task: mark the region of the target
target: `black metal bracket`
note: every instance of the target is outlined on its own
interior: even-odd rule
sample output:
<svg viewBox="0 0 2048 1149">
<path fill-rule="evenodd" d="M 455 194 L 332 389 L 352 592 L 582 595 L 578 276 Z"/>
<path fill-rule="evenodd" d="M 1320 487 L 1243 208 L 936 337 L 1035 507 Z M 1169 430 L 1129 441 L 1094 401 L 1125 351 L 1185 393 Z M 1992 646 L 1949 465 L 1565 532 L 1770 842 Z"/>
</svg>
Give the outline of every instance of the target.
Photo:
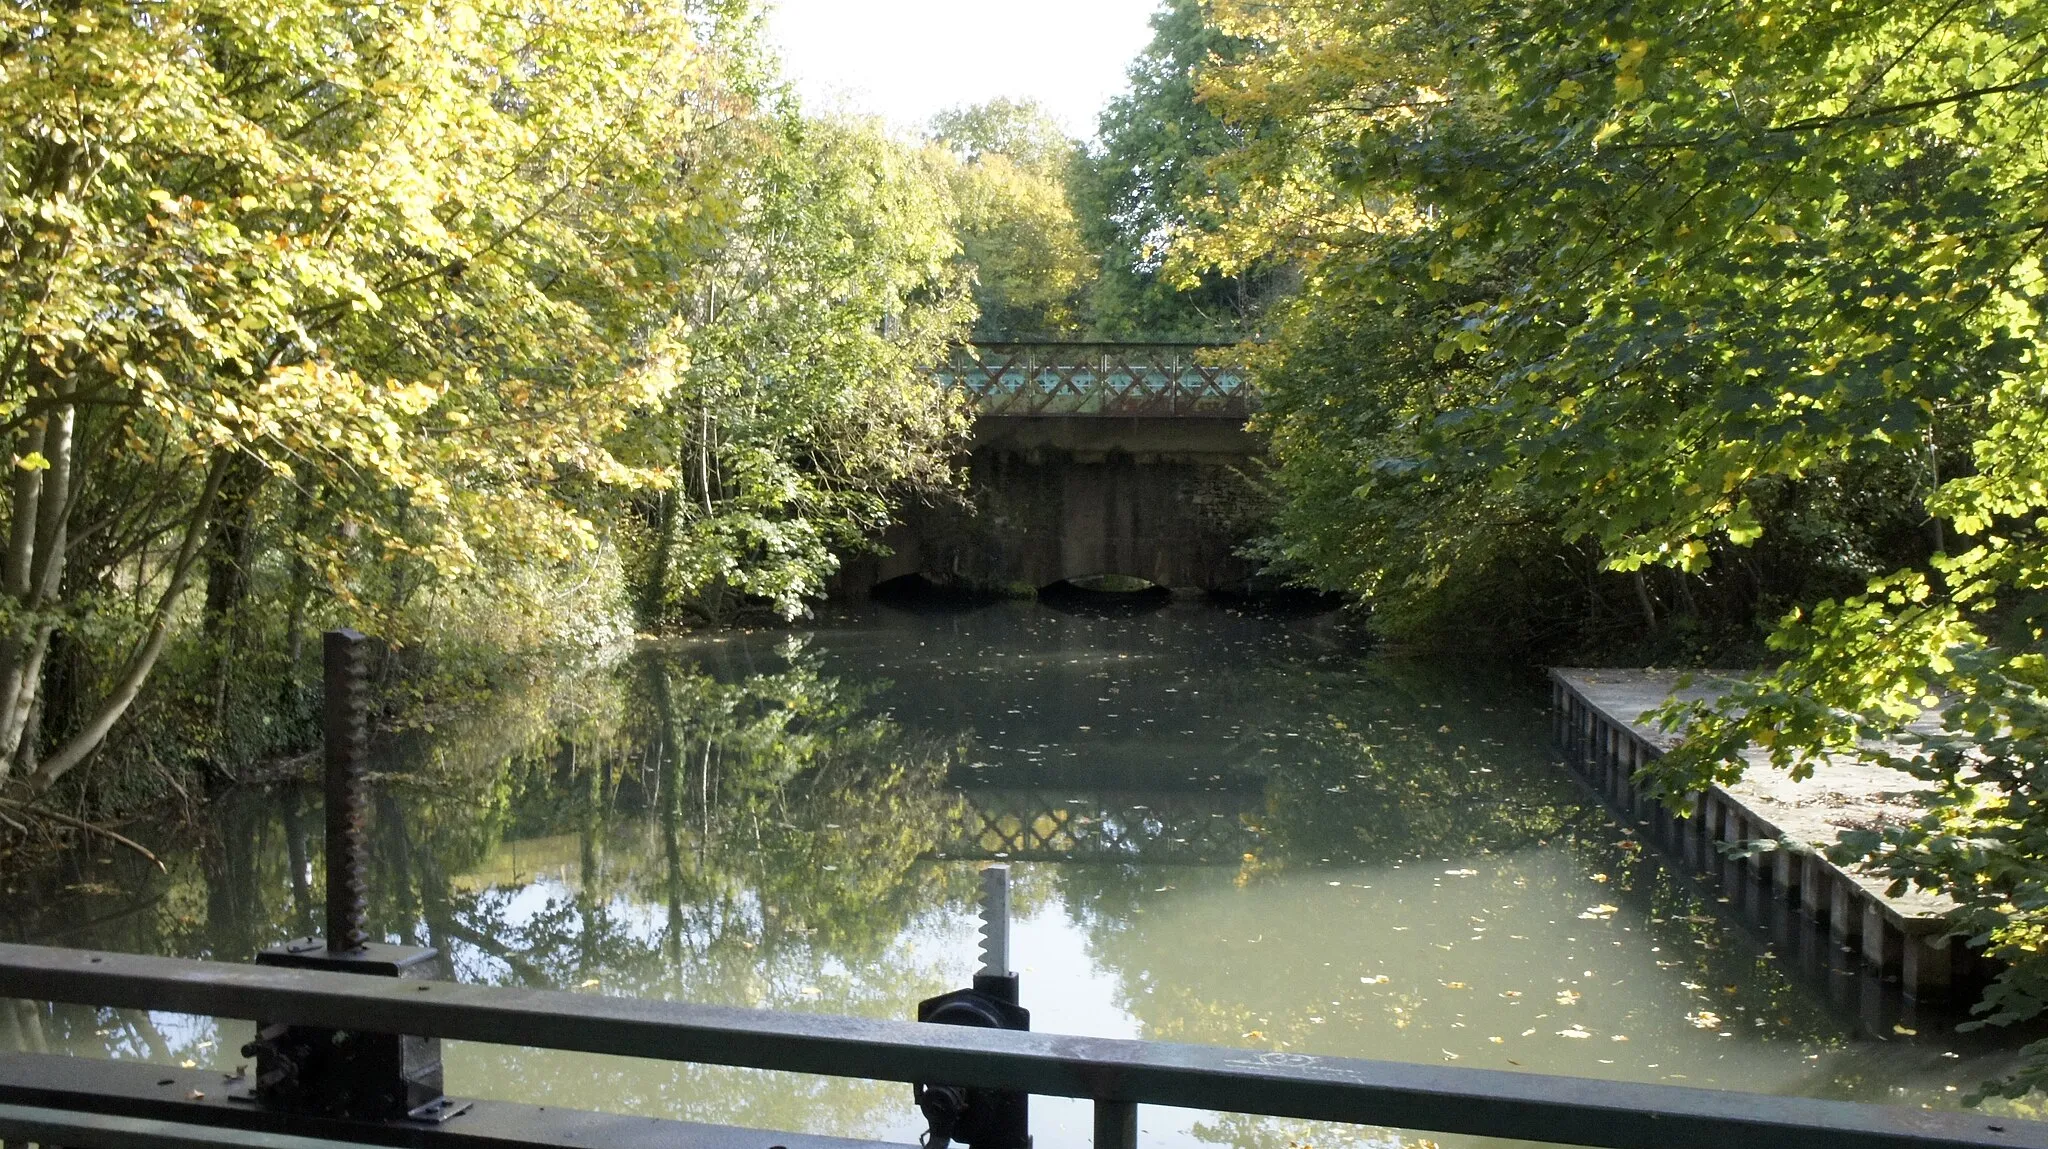
<svg viewBox="0 0 2048 1149">
<path fill-rule="evenodd" d="M 1029 1149 L 1028 1095 L 1022 1091 L 923 1084 L 913 1086 L 913 1097 L 927 1121 L 929 1130 L 926 1149 L 946 1149 L 947 1142 L 958 1142 L 976 1149 Z M 918 1004 L 917 1021 L 927 1023 L 1022 1031 L 1030 1030 L 1030 1012 L 1017 1004 L 1019 991 L 1016 974 L 980 974 L 974 976 L 972 987 L 923 1000 Z"/>
<path fill-rule="evenodd" d="M 370 1120 L 387 1120 L 406 1116 L 443 1100 L 443 1074 L 439 1039 L 398 1034 L 259 1023 L 257 1037 L 242 1049 L 256 1061 L 250 1097 L 258 1103 L 298 1112 Z M 366 944 L 351 952 L 334 953 L 318 938 L 305 938 L 257 954 L 257 965 L 338 972 L 413 980 L 435 980 L 439 973 L 438 953 L 432 948 Z"/>
</svg>

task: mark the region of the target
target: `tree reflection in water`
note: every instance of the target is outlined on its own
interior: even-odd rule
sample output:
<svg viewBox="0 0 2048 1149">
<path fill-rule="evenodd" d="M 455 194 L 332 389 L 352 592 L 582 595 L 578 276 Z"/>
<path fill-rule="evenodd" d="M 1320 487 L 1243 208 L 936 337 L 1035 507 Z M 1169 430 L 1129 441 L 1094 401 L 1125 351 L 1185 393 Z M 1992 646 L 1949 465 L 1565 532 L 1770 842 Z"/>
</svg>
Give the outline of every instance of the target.
<svg viewBox="0 0 2048 1149">
<path fill-rule="evenodd" d="M 389 741 L 372 821 L 373 922 L 397 937 L 441 947 L 461 980 L 882 1017 L 909 1018 L 918 999 L 959 985 L 973 965 L 973 869 L 991 858 L 1012 862 L 1027 999 L 1043 1029 L 1943 1105 L 2003 1055 L 1910 1019 L 1929 1045 L 1835 1008 L 1723 915 L 1714 895 L 1675 876 L 1554 764 L 1535 683 L 1512 673 L 1356 656 L 1338 627 L 1254 618 L 1187 604 L 1105 621 L 1010 603 L 941 618 L 868 611 L 803 641 L 737 633 L 645 649 L 622 664 L 542 682 Z M 33 874 L 7 875 L 0 906 L 8 938 L 233 960 L 316 927 L 321 887 L 318 795 L 282 788 L 229 796 L 187 840 L 149 835 L 171 867 L 163 876 L 127 857 L 77 853 Z M 453 1044 L 449 1080 L 458 1092 L 607 1110 L 906 1140 L 919 1130 L 903 1087 Z M 106 1011 L 0 1007 L 0 1045 L 235 1066 L 246 1024 Z M 1398 1135 L 1146 1110 L 1148 1144 L 1395 1144 Z M 1033 1128 L 1043 1146 L 1085 1143 L 1087 1106 L 1036 1102 Z"/>
<path fill-rule="evenodd" d="M 920 860 L 959 816 L 959 795 L 945 783 L 956 747 L 872 713 L 873 683 L 854 683 L 823 673 L 817 656 L 792 639 L 768 665 L 737 666 L 717 650 L 681 646 L 638 656 L 630 667 L 501 697 L 486 713 L 395 739 L 373 805 L 371 922 L 391 937 L 439 947 L 459 980 L 889 1017 L 913 1017 L 917 999 L 953 987 L 971 950 L 947 925 L 974 897 L 973 872 Z M 231 795 L 163 877 L 114 857 L 48 874 L 22 901 L 45 910 L 10 919 L 14 938 L 234 961 L 314 928 L 322 886 L 317 795 L 290 787 Z M 755 1125 L 861 1133 L 902 1107 L 901 1089 L 874 1083 L 777 1075 L 769 1086 L 737 1087 L 745 1071 L 453 1045 L 450 1076 L 465 1093 Z M 197 1022 L 169 1035 L 141 1013 L 30 1006 L 0 1010 L 0 1043 L 232 1066 L 239 1028 Z M 102 913 L 58 912 L 51 894 L 85 895 Z"/>
</svg>

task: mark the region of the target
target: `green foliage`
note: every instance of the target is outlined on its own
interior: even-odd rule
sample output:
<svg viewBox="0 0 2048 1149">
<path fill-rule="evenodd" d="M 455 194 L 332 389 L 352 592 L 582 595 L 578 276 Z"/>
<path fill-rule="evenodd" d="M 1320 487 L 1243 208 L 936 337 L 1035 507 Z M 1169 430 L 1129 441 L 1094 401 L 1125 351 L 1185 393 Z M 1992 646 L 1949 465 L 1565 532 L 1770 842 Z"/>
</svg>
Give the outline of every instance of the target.
<svg viewBox="0 0 2048 1149">
<path fill-rule="evenodd" d="M 1213 170 L 1213 160 L 1232 149 L 1240 137 L 1198 96 L 1194 72 L 1213 58 L 1233 59 L 1244 46 L 1204 19 L 1200 0 L 1167 0 L 1152 19 L 1155 38 L 1129 69 L 1130 92 L 1113 101 L 1100 120 L 1100 146 L 1076 157 L 1070 181 L 1088 248 L 1099 254 L 1102 271 L 1090 298 L 1094 335 L 1105 338 L 1233 337 L 1248 325 L 1283 277 L 1267 265 L 1251 265 L 1226 275 L 1204 267 L 1168 268 L 1167 255 L 1176 238 L 1212 230 L 1235 208 L 1234 182 Z"/>
<path fill-rule="evenodd" d="M 663 162 L 695 151 L 700 107 L 721 100 L 715 65 L 684 10 L 540 3 L 486 8 L 239 2 L 143 11 L 116 3 L 15 6 L 4 17 L 0 223 L 0 426 L 13 467 L 0 665 L 0 776 L 40 791 L 95 752 L 138 696 L 184 615 L 185 589 L 208 567 L 204 638 L 224 643 L 262 560 L 282 561 L 291 614 L 303 628 L 307 594 L 399 640 L 416 636 L 407 606 L 422 587 L 540 565 L 571 571 L 591 554 L 599 532 L 585 511 L 594 492 L 658 480 L 614 458 L 604 441 L 654 405 L 669 383 L 648 369 L 644 332 L 669 290 L 632 255 L 671 221 L 713 207 L 719 184 Z M 50 644 L 59 633 L 89 650 L 66 685 L 69 714 L 45 714 L 39 702 Z"/>
<path fill-rule="evenodd" d="M 1688 744 L 1661 773 L 1674 790 L 1739 774 L 1747 744 L 1795 772 L 1829 753 L 1875 754 L 1926 779 L 1937 800 L 1923 822 L 1842 846 L 1897 879 L 1943 888 L 1965 906 L 1956 924 L 2013 963 L 1985 1007 L 1998 1022 L 2033 1016 L 2048 999 L 2048 849 L 2039 837 L 2047 755 L 2048 385 L 2041 348 L 2048 177 L 2048 15 L 2029 3 L 1577 3 L 1481 2 L 1414 5 L 1215 4 L 1217 26 L 1255 48 L 1204 77 L 1209 100 L 1246 133 L 1229 164 L 1244 211 L 1194 247 L 1224 269 L 1283 252 L 1305 267 L 1306 287 L 1261 366 L 1289 509 L 1274 549 L 1314 579 L 1379 595 L 1414 622 L 1501 578 L 1503 556 L 1581 555 L 1589 603 L 1634 590 L 1646 629 L 1681 618 L 1766 631 L 1775 667 L 1715 706 L 1691 711 Z M 1931 707 L 1940 734 L 1906 729 Z M 2023 1092 L 2048 1078 L 2034 1071 L 2009 1085 Z"/>
<path fill-rule="evenodd" d="M 931 124 L 933 141 L 951 155 L 948 178 L 957 208 L 961 258 L 975 275 L 976 335 L 989 338 L 1077 334 L 1083 322 L 1087 291 L 1096 278 L 1096 258 L 1085 248 L 1066 180 L 1079 150 L 1038 105 L 1001 100 L 940 114 Z"/>
<path fill-rule="evenodd" d="M 935 158 L 887 141 L 871 123 L 807 120 L 786 106 L 725 144 L 739 154 L 724 184 L 736 202 L 731 217 L 679 258 L 675 276 L 690 287 L 661 336 L 675 378 L 658 418 L 636 427 L 628 456 L 662 469 L 669 482 L 642 500 L 637 563 L 643 620 L 653 625 L 683 612 L 717 620 L 751 601 L 792 617 L 821 594 L 841 555 L 888 525 L 894 498 L 935 493 L 954 483 L 952 456 L 967 427 L 965 406 L 930 380 L 927 371 L 963 333 L 972 306 L 953 258 L 952 208 Z"/>
<path fill-rule="evenodd" d="M 0 13 L 0 457 L 9 470 L 0 524 L 0 787 L 38 794 L 121 736 L 127 761 L 154 763 L 173 787 L 188 758 L 232 770 L 304 744 L 308 635 L 343 621 L 400 643 L 397 671 L 503 675 L 520 652 L 587 646 L 621 634 L 631 587 L 653 621 L 681 611 L 720 617 L 742 600 L 796 613 L 847 549 L 886 520 L 891 499 L 946 487 L 963 415 L 921 372 L 967 321 L 944 178 L 935 161 L 862 125 L 807 121 L 782 91 L 748 0 L 699 0 L 664 6 L 519 0 L 442 5 L 194 0 L 159 9 L 53 0 Z"/>
<path fill-rule="evenodd" d="M 1005 156 L 1019 167 L 1053 177 L 1062 174 L 1078 150 L 1078 144 L 1067 136 L 1044 108 L 1035 102 L 998 98 L 979 105 L 955 108 L 936 115 L 930 125 L 930 137 L 964 161 L 971 161 L 994 155 Z"/>
</svg>

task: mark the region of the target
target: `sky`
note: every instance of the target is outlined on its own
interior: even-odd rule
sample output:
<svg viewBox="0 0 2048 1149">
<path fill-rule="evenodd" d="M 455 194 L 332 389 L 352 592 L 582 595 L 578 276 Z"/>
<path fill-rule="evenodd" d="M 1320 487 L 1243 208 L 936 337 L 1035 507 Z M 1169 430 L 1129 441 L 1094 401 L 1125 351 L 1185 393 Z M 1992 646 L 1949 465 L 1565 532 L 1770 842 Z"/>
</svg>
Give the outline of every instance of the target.
<svg viewBox="0 0 2048 1149">
<path fill-rule="evenodd" d="M 1073 137 L 1093 139 L 1098 115 L 1112 97 L 1125 90 L 1125 67 L 1150 40 L 1149 20 L 1157 0 L 775 0 L 768 29 L 807 107 L 873 113 L 904 129 L 920 130 L 935 112 L 1001 97 L 1037 99 Z"/>
</svg>

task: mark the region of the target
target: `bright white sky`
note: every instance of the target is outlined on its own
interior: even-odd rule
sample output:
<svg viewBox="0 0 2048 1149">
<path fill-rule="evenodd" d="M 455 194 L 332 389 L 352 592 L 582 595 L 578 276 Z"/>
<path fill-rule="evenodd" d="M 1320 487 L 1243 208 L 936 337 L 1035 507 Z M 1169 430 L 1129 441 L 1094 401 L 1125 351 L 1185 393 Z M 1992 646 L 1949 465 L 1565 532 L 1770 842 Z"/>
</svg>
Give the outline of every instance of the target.
<svg viewBox="0 0 2048 1149">
<path fill-rule="evenodd" d="M 1149 41 L 1155 0 L 775 0 L 769 30 L 807 107 L 873 113 L 904 129 L 920 129 L 936 112 L 1001 97 L 1038 100 L 1076 138 L 1094 138 L 1098 113 L 1126 87 L 1125 68 Z"/>
</svg>

